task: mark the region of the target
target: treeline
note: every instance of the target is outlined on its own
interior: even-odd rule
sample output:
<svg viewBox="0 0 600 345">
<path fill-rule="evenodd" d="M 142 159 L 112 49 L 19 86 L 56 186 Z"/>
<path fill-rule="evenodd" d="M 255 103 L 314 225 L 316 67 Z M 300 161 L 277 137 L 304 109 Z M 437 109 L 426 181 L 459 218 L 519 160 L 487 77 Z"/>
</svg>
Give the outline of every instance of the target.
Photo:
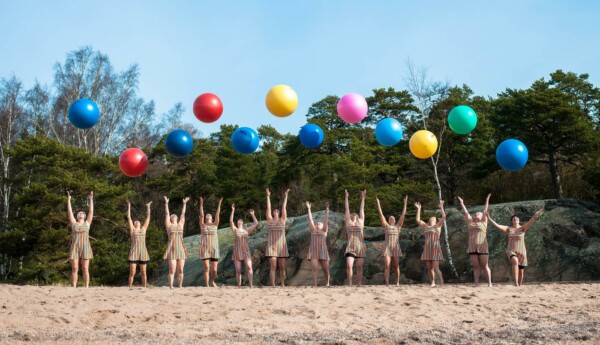
<svg viewBox="0 0 600 345">
<path fill-rule="evenodd" d="M 452 205 L 459 194 L 470 204 L 481 204 L 488 192 L 493 192 L 493 202 L 562 197 L 598 200 L 600 188 L 600 90 L 588 81 L 588 75 L 556 71 L 547 79 L 537 80 L 526 90 L 507 89 L 494 98 L 475 95 L 469 87 L 429 82 L 424 72 L 409 68 L 406 79 L 407 89 L 381 88 L 368 95 L 369 115 L 361 125 L 347 125 L 336 114 L 337 96 L 328 96 L 314 103 L 306 114 L 307 122 L 319 124 L 325 131 L 325 140 L 318 149 L 305 149 L 295 134 L 286 134 L 269 125 L 260 126 L 261 148 L 257 153 L 245 156 L 234 152 L 229 138 L 237 126 L 224 123 L 219 132 L 200 138 L 192 125 L 180 122 L 184 107 L 177 104 L 157 122 L 153 103 L 137 96 L 138 69 L 135 65 L 123 72 L 115 72 L 106 56 L 87 47 L 68 54 L 66 62 L 56 65 L 53 87 L 37 85 L 27 91 L 15 76 L 0 81 L 0 150 L 1 168 L 0 272 L 2 280 L 46 284 L 68 280 L 70 269 L 67 259 L 70 236 L 66 214 L 66 190 L 72 191 L 74 208 L 87 209 L 86 198 L 91 189 L 95 192 L 95 218 L 91 230 L 95 257 L 91 264 L 92 282 L 98 284 L 117 284 L 127 279 L 127 256 L 129 241 L 125 217 L 125 198 L 133 202 L 133 217 L 144 217 L 143 203 L 153 201 L 152 220 L 147 239 L 151 258 L 150 273 L 161 260 L 165 247 L 163 195 L 171 197 L 171 212 L 179 212 L 181 197 L 190 196 L 193 200 L 187 214 L 186 235 L 199 233 L 197 200 L 204 195 L 208 212 L 213 212 L 218 197 L 226 198 L 221 219 L 227 219 L 230 204 L 235 202 L 239 209 L 254 208 L 259 219 L 264 219 L 265 187 L 271 187 L 278 207 L 277 195 L 287 188 L 291 189 L 288 210 L 290 216 L 304 214 L 303 201 L 310 200 L 319 208 L 329 201 L 333 211 L 343 211 L 343 189 L 350 190 L 354 207 L 358 206 L 359 189 L 368 189 L 367 224 L 378 225 L 373 199 L 377 195 L 387 213 L 400 213 L 404 194 L 432 207 L 440 196 Z M 417 130 L 425 128 L 436 134 L 440 143 L 440 151 L 430 160 L 418 160 L 409 153 L 408 139 L 393 147 L 377 145 L 373 127 L 381 118 L 394 117 L 404 124 L 406 139 Z M 514 173 L 502 171 L 495 161 L 495 148 L 503 139 L 516 138 L 528 145 L 531 159 L 524 170 Z M 83 97 L 94 99 L 102 111 L 100 122 L 91 130 L 78 130 L 68 124 L 67 109 L 70 102 Z M 118 155 L 125 147 L 141 147 L 150 159 L 149 169 L 141 178 L 125 178 L 118 169 Z M 470 105 L 477 113 L 479 121 L 476 130 L 467 136 L 456 135 L 449 130 L 446 119 L 449 110 L 460 104 Z M 194 153 L 184 158 L 173 158 L 166 153 L 164 135 L 172 129 L 182 127 L 196 135 Z"/>
</svg>

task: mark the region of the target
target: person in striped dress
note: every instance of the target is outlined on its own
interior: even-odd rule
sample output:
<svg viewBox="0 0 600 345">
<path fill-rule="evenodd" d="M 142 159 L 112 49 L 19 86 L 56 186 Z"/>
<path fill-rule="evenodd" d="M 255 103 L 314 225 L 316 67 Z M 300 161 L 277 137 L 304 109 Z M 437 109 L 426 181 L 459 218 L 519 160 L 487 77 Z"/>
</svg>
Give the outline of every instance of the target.
<svg viewBox="0 0 600 345">
<path fill-rule="evenodd" d="M 204 267 L 204 275 L 206 288 L 208 286 L 217 287 L 215 281 L 220 253 L 219 251 L 218 228 L 220 217 L 220 211 L 223 198 L 219 199 L 214 221 L 211 214 L 204 215 L 203 204 L 204 200 L 201 196 L 200 201 L 200 211 L 199 222 L 201 234 L 201 241 L 199 251 L 199 258 L 203 261 Z"/>
<path fill-rule="evenodd" d="M 415 207 L 417 208 L 416 219 L 417 224 L 423 229 L 425 238 L 424 249 L 420 259 L 426 263 L 431 284 L 430 287 L 435 287 L 435 280 L 436 274 L 441 285 L 444 284 L 443 276 L 439 268 L 440 262 L 444 260 L 440 243 L 440 235 L 446 216 L 443 205 L 444 205 L 444 201 L 440 199 L 439 208 L 441 212 L 441 217 L 439 220 L 435 217 L 430 217 L 428 223 L 421 220 L 421 205 L 419 202 L 415 203 Z"/>
<path fill-rule="evenodd" d="M 326 286 L 330 286 L 329 257 L 326 239 L 327 239 L 328 227 L 329 203 L 326 204 L 326 210 L 323 222 L 317 222 L 315 225 L 311 211 L 311 204 L 307 200 L 306 204 L 308 212 L 308 220 L 310 235 L 310 246 L 307 259 L 311 261 L 313 281 L 314 286 L 317 287 L 317 282 L 318 268 L 320 263 L 324 274 L 326 282 Z"/>
<path fill-rule="evenodd" d="M 359 214 L 354 213 L 350 214 L 349 203 L 349 194 L 347 190 L 345 190 L 345 221 L 347 236 L 347 243 L 345 252 L 346 262 L 346 270 L 348 283 L 349 287 L 353 285 L 353 270 L 354 262 L 356 262 L 356 273 L 358 282 L 358 286 L 362 286 L 362 277 L 364 261 L 366 257 L 366 252 L 367 248 L 364 242 L 364 232 L 363 234 L 365 216 L 364 209 L 366 194 L 367 190 L 361 191 L 361 202 L 359 212 Z"/>
<path fill-rule="evenodd" d="M 189 197 L 184 198 L 180 217 L 179 218 L 174 214 L 170 214 L 168 205 L 169 200 L 165 195 L 165 226 L 168 237 L 168 245 L 163 259 L 168 260 L 169 271 L 168 280 L 171 289 L 173 288 L 174 276 L 177 271 L 178 283 L 178 287 L 182 287 L 184 275 L 183 271 L 187 254 L 183 239 L 183 235 L 185 220 L 186 205 L 189 200 Z"/>
<path fill-rule="evenodd" d="M 469 234 L 469 245 L 467 250 L 473 269 L 474 279 L 474 283 L 477 288 L 482 270 L 485 274 L 489 287 L 492 287 L 491 276 L 491 271 L 489 267 L 489 253 L 487 237 L 487 232 L 488 220 L 486 215 L 488 210 L 491 194 L 487 194 L 486 201 L 484 207 L 483 212 L 476 212 L 472 217 L 466 207 L 462 198 L 457 197 L 461 205 L 461 207 L 467 223 L 467 227 Z"/>
<path fill-rule="evenodd" d="M 518 287 L 522 285 L 523 281 L 525 268 L 528 264 L 525 242 L 525 235 L 538 218 L 543 214 L 543 210 L 538 210 L 528 222 L 522 225 L 521 226 L 519 216 L 513 215 L 511 219 L 512 226 L 506 226 L 496 223 L 486 212 L 486 215 L 490 222 L 499 230 L 507 234 L 508 238 L 507 248 L 505 253 L 511 265 L 511 271 L 514 283 L 514 285 Z"/>
<path fill-rule="evenodd" d="M 77 212 L 76 219 L 72 211 L 71 198 L 70 193 L 67 191 L 68 211 L 69 222 L 72 230 L 72 239 L 69 252 L 69 257 L 72 269 L 71 276 L 73 287 L 77 287 L 79 265 L 81 262 L 82 273 L 85 287 L 89 288 L 89 262 L 93 257 L 93 253 L 90 242 L 89 231 L 91 223 L 93 219 L 94 206 L 93 201 L 93 190 L 89 195 L 89 210 L 87 215 L 82 211 Z"/>
<path fill-rule="evenodd" d="M 405 218 L 408 197 L 406 195 L 404 199 L 403 211 L 397 223 L 395 217 L 391 216 L 386 220 L 380 204 L 380 200 L 376 197 L 377 206 L 381 223 L 385 230 L 385 246 L 383 254 L 384 272 L 384 278 L 386 286 L 389 286 L 390 266 L 392 263 L 396 278 L 396 286 L 399 286 L 400 278 L 399 260 L 402 255 L 400 244 L 400 231 Z"/>
<path fill-rule="evenodd" d="M 131 205 L 128 199 L 127 201 L 128 207 L 127 215 L 129 231 L 131 240 L 131 245 L 128 258 L 130 267 L 130 271 L 128 283 L 130 288 L 133 286 L 133 283 L 136 272 L 136 266 L 139 264 L 141 278 L 143 287 L 146 287 L 147 283 L 146 267 L 149 260 L 149 255 L 146 246 L 146 233 L 150 220 L 150 214 L 152 201 L 146 204 L 147 214 L 144 224 L 142 226 L 139 220 L 132 221 L 131 216 Z"/>
<path fill-rule="evenodd" d="M 243 219 L 239 218 L 237 221 L 237 226 L 234 222 L 235 205 L 233 203 L 231 206 L 230 224 L 234 237 L 234 246 L 232 259 L 236 270 L 236 279 L 238 287 L 241 287 L 242 283 L 242 264 L 245 264 L 248 281 L 251 288 L 253 287 L 253 271 L 251 258 L 251 254 L 248 242 L 249 235 L 258 227 L 259 223 L 254 213 L 254 209 L 250 209 L 249 212 L 253 220 L 253 223 L 250 227 L 244 228 L 244 224 Z"/>
<path fill-rule="evenodd" d="M 266 191 L 267 197 L 267 208 L 266 213 L 268 229 L 268 239 L 265 256 L 269 258 L 270 264 L 270 281 L 272 286 L 275 287 L 275 282 L 276 268 L 279 267 L 281 286 L 284 287 L 286 275 L 285 269 L 286 259 L 289 255 L 287 246 L 285 233 L 286 229 L 287 213 L 286 208 L 289 189 L 286 189 L 282 206 L 281 217 L 277 209 L 271 211 L 270 191 L 267 187 Z"/>
</svg>

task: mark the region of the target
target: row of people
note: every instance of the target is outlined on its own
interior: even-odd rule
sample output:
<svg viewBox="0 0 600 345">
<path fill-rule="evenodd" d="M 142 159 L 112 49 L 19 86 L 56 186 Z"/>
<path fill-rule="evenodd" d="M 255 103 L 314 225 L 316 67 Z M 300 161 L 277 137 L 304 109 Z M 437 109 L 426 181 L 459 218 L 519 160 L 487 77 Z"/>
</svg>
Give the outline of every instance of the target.
<svg viewBox="0 0 600 345">
<path fill-rule="evenodd" d="M 488 220 L 498 229 L 508 235 L 507 257 L 512 267 L 511 271 L 516 287 L 522 284 L 527 258 L 524 236 L 527 231 L 541 215 L 541 209 L 526 223 L 521 225 L 518 216 L 511 217 L 512 226 L 500 225 L 491 219 L 488 212 L 490 195 L 488 195 L 483 211 L 470 215 L 462 199 L 458 198 L 465 216 L 469 233 L 469 245 L 467 251 L 473 266 L 475 286 L 478 285 L 481 273 L 485 274 L 488 285 L 492 286 L 490 269 L 488 264 L 489 252 L 487 237 Z M 266 212 L 268 235 L 265 257 L 269 257 L 270 269 L 269 276 L 271 285 L 275 286 L 277 268 L 279 268 L 281 286 L 285 286 L 286 275 L 285 271 L 286 259 L 289 255 L 285 236 L 287 216 L 286 206 L 289 190 L 285 191 L 281 212 L 271 208 L 270 191 L 266 188 L 267 202 Z M 362 191 L 359 213 L 350 213 L 349 193 L 345 190 L 345 222 L 347 241 L 345 253 L 347 281 L 351 287 L 354 282 L 354 269 L 356 265 L 356 283 L 361 286 L 366 250 L 364 239 L 365 204 L 366 191 Z M 72 266 L 72 284 L 77 287 L 78 271 L 80 261 L 85 285 L 89 285 L 89 261 L 93 256 L 89 238 L 89 230 L 93 217 L 93 191 L 89 197 L 89 211 L 87 215 L 81 210 L 74 218 L 71 203 L 71 198 L 68 193 L 68 211 L 72 232 L 72 239 L 69 256 Z M 184 266 L 187 253 L 183 238 L 186 208 L 189 197 L 184 198 L 180 217 L 169 212 L 169 200 L 165 195 L 165 226 L 168 237 L 167 248 L 163 257 L 168 263 L 169 270 L 168 277 L 169 286 L 173 288 L 174 278 L 177 273 L 178 287 L 182 287 Z M 421 204 L 416 202 L 416 222 L 423 231 L 424 247 L 420 260 L 426 263 L 431 286 L 435 286 L 435 281 L 444 282 L 439 266 L 444 259 L 440 242 L 441 231 L 446 218 L 444 202 L 440 200 L 439 207 L 441 218 L 432 217 L 426 222 L 421 219 Z M 199 258 L 203 260 L 206 286 L 216 286 L 217 266 L 220 257 L 218 235 L 219 217 L 223 198 L 218 201 L 215 217 L 204 213 L 204 200 L 200 197 L 200 232 L 201 236 Z M 393 216 L 385 217 L 378 198 L 376 198 L 378 212 L 382 226 L 385 230 L 385 239 L 383 253 L 384 275 L 385 284 L 389 285 L 391 268 L 395 274 L 395 284 L 399 286 L 400 278 L 399 261 L 402 256 L 400 245 L 400 233 L 405 218 L 408 198 L 404 197 L 403 211 L 398 220 Z M 316 287 L 319 265 L 323 269 L 327 287 L 330 283 L 329 256 L 326 239 L 328 232 L 329 205 L 327 203 L 323 222 L 314 222 L 311 202 L 306 202 L 310 237 L 310 245 L 307 259 L 311 261 L 313 282 Z M 235 265 L 237 286 L 242 285 L 242 268 L 245 267 L 249 284 L 252 288 L 253 274 L 251 256 L 248 237 L 259 225 L 253 210 L 248 210 L 254 222 L 247 228 L 241 218 L 234 223 L 235 205 L 231 205 L 230 226 L 234 236 L 234 245 L 232 259 Z M 133 280 L 139 264 L 142 286 L 146 286 L 146 268 L 149 258 L 145 243 L 145 237 L 150 219 L 151 202 L 146 204 L 147 214 L 144 224 L 131 218 L 131 206 L 128 201 L 127 219 L 131 240 L 129 256 L 130 269 L 129 286 L 133 286 Z"/>
</svg>

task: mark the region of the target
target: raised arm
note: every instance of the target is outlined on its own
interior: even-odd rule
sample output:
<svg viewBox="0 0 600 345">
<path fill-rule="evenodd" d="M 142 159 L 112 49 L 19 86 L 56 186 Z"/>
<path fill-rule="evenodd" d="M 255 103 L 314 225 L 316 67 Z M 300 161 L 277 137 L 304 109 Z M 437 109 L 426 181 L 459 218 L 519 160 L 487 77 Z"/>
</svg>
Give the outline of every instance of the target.
<svg viewBox="0 0 600 345">
<path fill-rule="evenodd" d="M 441 213 L 441 217 L 440 218 L 436 224 L 436 228 L 438 228 L 438 229 L 442 227 L 446 219 L 446 214 L 444 208 L 444 201 L 442 200 L 440 200 L 439 204 L 439 208 Z"/>
<path fill-rule="evenodd" d="M 367 191 L 366 190 L 362 190 L 364 191 L 361 191 L 361 201 L 359 211 L 359 217 L 360 223 L 361 221 L 364 226 L 365 214 L 364 210 L 366 195 Z"/>
<path fill-rule="evenodd" d="M 328 231 L 328 226 L 329 208 L 329 203 L 326 203 L 326 210 L 323 222 L 323 230 L 326 234 Z"/>
<path fill-rule="evenodd" d="M 382 226 L 386 227 L 389 226 L 389 225 L 385 219 L 384 215 L 381 208 L 380 201 L 377 196 L 376 199 L 376 200 L 378 212 Z"/>
<path fill-rule="evenodd" d="M 234 216 L 235 208 L 235 204 L 232 204 L 231 207 L 231 212 L 229 220 L 231 229 L 235 234 L 235 232 L 237 229 L 237 228 L 234 223 Z"/>
<path fill-rule="evenodd" d="M 167 230 L 170 226 L 170 215 L 169 208 L 168 203 L 169 205 L 169 200 L 166 195 L 165 197 L 164 195 L 165 205 L 165 227 Z"/>
<path fill-rule="evenodd" d="M 507 226 L 501 225 L 497 223 L 490 217 L 489 213 L 484 213 L 484 214 L 491 224 L 499 230 L 503 232 L 507 232 L 509 227 Z"/>
<path fill-rule="evenodd" d="M 179 223 L 183 225 L 185 221 L 186 205 L 189 200 L 189 197 L 185 197 L 183 200 L 183 204 L 179 221 Z"/>
<path fill-rule="evenodd" d="M 483 221 L 487 223 L 487 216 L 489 207 L 489 203 L 491 195 L 491 193 L 489 193 L 486 198 L 486 199 L 483 211 L 484 216 L 483 217 Z"/>
<path fill-rule="evenodd" d="M 151 207 L 152 201 L 151 201 L 146 204 L 147 211 L 147 215 L 145 220 L 143 226 L 144 231 L 146 231 L 148 228 L 151 216 Z"/>
<path fill-rule="evenodd" d="M 419 226 L 424 228 L 428 225 L 426 223 L 421 220 L 421 206 L 420 202 L 417 202 L 414 204 L 417 209 L 416 216 L 416 221 Z"/>
<path fill-rule="evenodd" d="M 288 194 L 290 190 L 291 189 L 286 189 L 284 196 L 284 200 L 282 205 L 281 216 L 283 222 L 285 222 L 287 219 L 287 209 L 286 211 L 287 206 Z"/>
<path fill-rule="evenodd" d="M 249 233 L 256 229 L 259 224 L 259 223 L 256 217 L 253 209 L 250 209 L 249 212 L 253 220 L 253 225 L 252 225 L 246 229 L 248 232 Z"/>
<path fill-rule="evenodd" d="M 128 225 L 130 233 L 132 233 L 134 229 L 134 226 L 131 217 L 131 205 L 128 199 L 127 201 L 126 199 L 128 208 L 127 211 L 127 217 Z"/>
<path fill-rule="evenodd" d="M 204 218 L 203 201 L 203 197 L 200 197 L 199 214 L 199 225 L 202 226 L 204 225 Z"/>
<path fill-rule="evenodd" d="M 273 217 L 272 216 L 271 202 L 270 197 L 271 194 L 269 188 L 266 188 L 267 201 L 266 216 L 268 221 L 272 221 Z"/>
<path fill-rule="evenodd" d="M 347 224 L 350 222 L 350 218 L 349 199 L 349 194 L 347 190 L 345 190 L 345 198 L 344 196 L 345 202 L 345 220 Z"/>
<path fill-rule="evenodd" d="M 90 225 L 93 219 L 94 209 L 93 195 L 93 191 L 91 191 L 89 195 L 89 210 L 87 218 L 87 223 Z"/>
<path fill-rule="evenodd" d="M 457 200 L 458 199 L 462 209 L 463 215 L 464 213 L 465 218 L 468 223 L 472 222 L 472 218 L 466 207 L 462 198 L 457 196 Z"/>
<path fill-rule="evenodd" d="M 306 201 L 305 205 L 306 204 L 308 215 L 309 231 L 312 232 L 315 230 L 315 226 L 313 218 L 311 211 L 311 206 L 310 202 Z"/>
<path fill-rule="evenodd" d="M 397 223 L 397 225 L 400 229 L 403 225 L 403 221 L 404 223 L 407 207 L 408 196 L 404 196 L 404 201 L 402 213 Z"/>
<path fill-rule="evenodd" d="M 67 208 L 69 221 L 71 226 L 73 226 L 76 222 L 76 220 L 73 213 L 71 202 L 71 197 L 69 192 L 67 190 Z"/>
<path fill-rule="evenodd" d="M 224 198 L 220 198 L 218 202 L 218 204 L 215 216 L 214 224 L 218 227 L 220 219 L 220 214 L 221 206 L 223 199 Z"/>
<path fill-rule="evenodd" d="M 542 210 L 538 210 L 529 221 L 522 226 L 524 232 L 527 232 L 529 229 L 535 222 L 543 213 L 543 211 Z"/>
</svg>

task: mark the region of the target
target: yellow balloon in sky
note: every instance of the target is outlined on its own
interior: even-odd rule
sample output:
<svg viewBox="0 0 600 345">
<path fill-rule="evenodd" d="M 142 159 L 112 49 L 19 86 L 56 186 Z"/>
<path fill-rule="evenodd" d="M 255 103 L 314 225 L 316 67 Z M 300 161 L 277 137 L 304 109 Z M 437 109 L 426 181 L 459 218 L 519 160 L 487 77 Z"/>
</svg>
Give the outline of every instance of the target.
<svg viewBox="0 0 600 345">
<path fill-rule="evenodd" d="M 425 159 L 430 157 L 436 153 L 438 146 L 438 141 L 436 137 L 432 132 L 425 130 L 419 130 L 412 135 L 409 142 L 409 147 L 411 152 L 414 156 L 418 158 Z"/>
<path fill-rule="evenodd" d="M 288 116 L 293 113 L 296 109 L 298 102 L 298 97 L 296 93 L 290 86 L 284 85 L 277 85 L 272 87 L 267 94 L 265 102 L 266 106 L 270 113 L 278 117 L 284 117 Z"/>
</svg>

